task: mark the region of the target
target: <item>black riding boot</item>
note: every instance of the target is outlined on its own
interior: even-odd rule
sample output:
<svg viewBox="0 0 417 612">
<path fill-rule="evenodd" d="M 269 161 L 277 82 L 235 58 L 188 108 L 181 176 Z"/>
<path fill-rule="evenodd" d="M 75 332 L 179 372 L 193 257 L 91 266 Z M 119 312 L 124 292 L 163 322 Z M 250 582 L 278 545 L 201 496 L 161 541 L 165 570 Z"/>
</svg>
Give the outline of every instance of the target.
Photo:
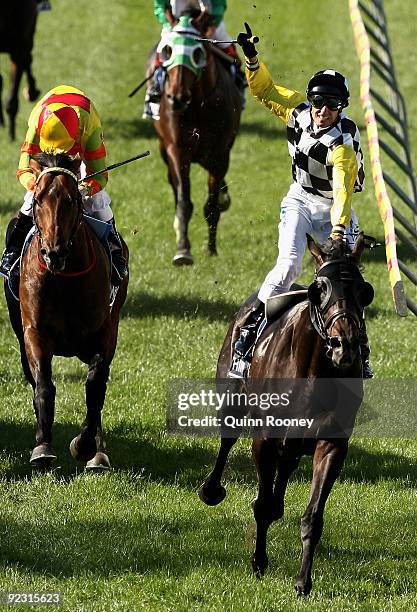
<svg viewBox="0 0 417 612">
<path fill-rule="evenodd" d="M 123 253 L 123 249 L 121 239 L 116 229 L 114 218 L 110 220 L 110 222 L 112 229 L 108 237 L 108 241 L 112 258 L 112 272 L 111 279 L 114 286 L 119 286 L 128 274 L 128 265 Z"/>
<path fill-rule="evenodd" d="M 234 378 L 243 379 L 247 378 L 251 362 L 254 345 L 257 338 L 259 328 L 262 322 L 265 318 L 265 305 L 258 298 L 240 329 L 240 335 L 234 346 L 234 350 L 231 367 L 227 375 L 230 378 Z"/>
<path fill-rule="evenodd" d="M 363 317 L 361 324 L 359 335 L 361 356 L 362 364 L 362 375 L 363 379 L 369 379 L 373 378 L 374 373 L 369 360 L 370 350 L 366 327 L 365 320 Z"/>
<path fill-rule="evenodd" d="M 19 257 L 21 253 L 25 239 L 33 224 L 32 218 L 19 212 L 17 216 L 10 220 L 6 233 L 6 247 L 3 253 L 0 264 L 0 274 L 8 278 L 11 269 L 13 265 Z"/>
<path fill-rule="evenodd" d="M 144 105 L 144 110 L 142 118 L 147 119 L 159 118 L 159 106 L 162 94 L 165 78 L 165 71 L 161 64 L 156 67 L 154 74 L 146 91 Z"/>
</svg>

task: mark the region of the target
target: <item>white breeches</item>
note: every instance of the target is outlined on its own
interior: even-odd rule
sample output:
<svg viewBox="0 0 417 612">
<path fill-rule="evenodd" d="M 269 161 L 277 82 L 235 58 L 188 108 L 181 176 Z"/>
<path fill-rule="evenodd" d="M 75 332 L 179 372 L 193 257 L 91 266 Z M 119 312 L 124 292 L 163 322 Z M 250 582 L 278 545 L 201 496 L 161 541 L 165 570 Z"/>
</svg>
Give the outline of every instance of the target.
<svg viewBox="0 0 417 612">
<path fill-rule="evenodd" d="M 332 227 L 330 216 L 332 201 L 307 193 L 298 183 L 293 183 L 281 204 L 280 215 L 278 249 L 278 258 L 275 266 L 267 275 L 258 294 L 258 298 L 264 303 L 269 296 L 286 292 L 301 273 L 303 258 L 307 244 L 306 234 L 310 234 L 321 244 L 329 237 Z M 350 225 L 345 231 L 345 239 L 351 249 L 359 232 L 358 220 L 355 213 L 352 208 Z"/>
<path fill-rule="evenodd" d="M 91 196 L 83 196 L 83 209 L 86 214 L 105 222 L 110 221 L 113 217 L 113 213 L 111 207 L 111 199 L 105 188 Z M 31 217 L 32 215 L 32 207 L 33 191 L 27 191 L 25 195 L 23 203 L 20 210 L 24 214 Z M 86 174 L 86 170 L 83 162 L 80 167 L 80 178 L 83 178 Z"/>
</svg>

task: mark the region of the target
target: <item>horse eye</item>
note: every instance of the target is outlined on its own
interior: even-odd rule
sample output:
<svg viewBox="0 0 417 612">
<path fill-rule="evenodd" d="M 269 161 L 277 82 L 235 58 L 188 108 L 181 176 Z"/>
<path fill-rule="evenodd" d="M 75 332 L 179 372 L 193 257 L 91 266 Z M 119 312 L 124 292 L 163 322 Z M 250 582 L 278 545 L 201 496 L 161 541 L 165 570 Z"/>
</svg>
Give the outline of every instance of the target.
<svg viewBox="0 0 417 612">
<path fill-rule="evenodd" d="M 204 50 L 200 47 L 198 47 L 193 50 L 192 55 L 192 60 L 195 66 L 198 67 L 203 67 L 205 64 L 205 54 Z"/>
<path fill-rule="evenodd" d="M 172 51 L 173 51 L 171 46 L 167 44 L 167 45 L 164 46 L 160 52 L 160 60 L 164 63 L 170 60 L 172 55 Z"/>
</svg>

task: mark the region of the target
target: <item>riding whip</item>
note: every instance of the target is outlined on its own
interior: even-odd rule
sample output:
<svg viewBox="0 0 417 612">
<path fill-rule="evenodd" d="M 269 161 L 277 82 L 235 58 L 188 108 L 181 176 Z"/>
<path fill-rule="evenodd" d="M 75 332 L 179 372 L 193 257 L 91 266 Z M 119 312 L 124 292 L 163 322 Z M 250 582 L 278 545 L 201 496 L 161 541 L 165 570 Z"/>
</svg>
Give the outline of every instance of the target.
<svg viewBox="0 0 417 612">
<path fill-rule="evenodd" d="M 78 184 L 97 175 L 109 171 L 126 164 L 131 162 L 145 157 L 151 155 L 149 150 L 130 158 L 120 162 L 111 165 L 101 170 L 92 173 L 78 180 Z"/>
<path fill-rule="evenodd" d="M 151 74 L 139 83 L 139 85 L 131 91 L 128 97 L 131 97 L 137 93 L 143 86 L 143 85 L 153 77 L 156 70 L 156 67 L 155 67 Z"/>
<path fill-rule="evenodd" d="M 196 41 L 209 42 L 215 44 L 221 43 L 228 44 L 239 44 L 237 40 L 227 40 L 229 41 L 211 39 L 207 38 L 200 38 L 194 37 L 195 42 Z M 253 36 L 247 39 L 247 41 L 251 43 L 256 44 L 260 41 L 258 36 Z"/>
</svg>

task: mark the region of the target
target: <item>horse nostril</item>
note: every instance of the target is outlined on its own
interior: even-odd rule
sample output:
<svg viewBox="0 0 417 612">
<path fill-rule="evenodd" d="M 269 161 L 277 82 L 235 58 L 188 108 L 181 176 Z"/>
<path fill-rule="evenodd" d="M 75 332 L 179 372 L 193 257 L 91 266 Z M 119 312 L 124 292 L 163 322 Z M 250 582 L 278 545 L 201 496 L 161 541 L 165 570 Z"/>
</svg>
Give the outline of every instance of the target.
<svg viewBox="0 0 417 612">
<path fill-rule="evenodd" d="M 42 256 L 45 256 L 47 253 L 47 249 L 43 247 L 43 248 L 40 249 L 40 252 Z"/>
<path fill-rule="evenodd" d="M 332 336 L 329 340 L 330 346 L 333 350 L 338 349 L 342 347 L 342 342 L 340 338 L 335 336 Z"/>
</svg>

